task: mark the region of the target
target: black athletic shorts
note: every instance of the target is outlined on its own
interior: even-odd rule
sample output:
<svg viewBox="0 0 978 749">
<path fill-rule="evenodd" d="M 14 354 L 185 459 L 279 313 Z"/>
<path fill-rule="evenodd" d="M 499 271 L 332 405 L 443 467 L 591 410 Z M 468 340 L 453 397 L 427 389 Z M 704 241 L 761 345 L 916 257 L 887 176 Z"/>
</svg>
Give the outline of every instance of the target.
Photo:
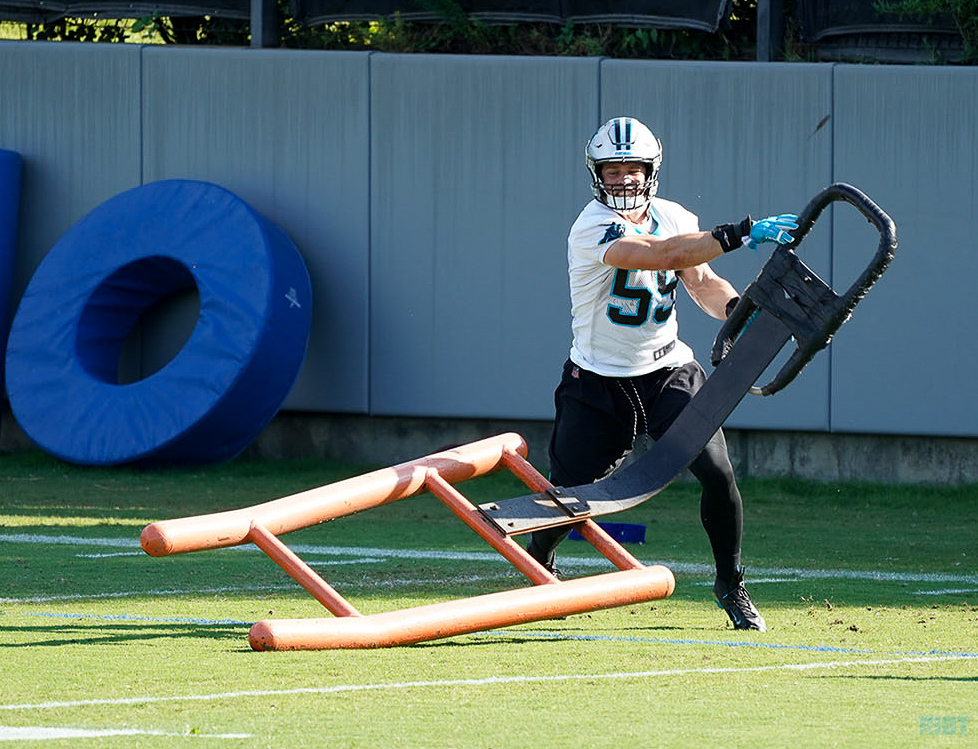
<svg viewBox="0 0 978 749">
<path fill-rule="evenodd" d="M 564 366 L 561 381 L 555 393 L 555 424 L 550 446 L 550 481 L 558 486 L 573 486 L 590 483 L 609 474 L 630 450 L 637 436 L 647 434 L 654 440 L 662 435 L 697 391 L 701 388 L 706 378 L 703 368 L 695 361 L 680 367 L 661 369 L 643 376 L 627 378 L 606 377 L 586 370 L 568 360 Z"/>
</svg>

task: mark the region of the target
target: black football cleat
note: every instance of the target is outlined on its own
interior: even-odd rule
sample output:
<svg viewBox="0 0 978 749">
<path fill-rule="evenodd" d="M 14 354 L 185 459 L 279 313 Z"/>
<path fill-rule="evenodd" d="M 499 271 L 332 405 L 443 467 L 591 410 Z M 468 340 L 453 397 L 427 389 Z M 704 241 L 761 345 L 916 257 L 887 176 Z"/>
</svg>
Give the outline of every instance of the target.
<svg viewBox="0 0 978 749">
<path fill-rule="evenodd" d="M 766 631 L 766 625 L 764 620 L 755 608 L 743 582 L 743 571 L 739 569 L 732 580 L 726 581 L 717 578 L 713 588 L 713 594 L 717 605 L 727 613 L 735 629 L 745 630 Z"/>
</svg>

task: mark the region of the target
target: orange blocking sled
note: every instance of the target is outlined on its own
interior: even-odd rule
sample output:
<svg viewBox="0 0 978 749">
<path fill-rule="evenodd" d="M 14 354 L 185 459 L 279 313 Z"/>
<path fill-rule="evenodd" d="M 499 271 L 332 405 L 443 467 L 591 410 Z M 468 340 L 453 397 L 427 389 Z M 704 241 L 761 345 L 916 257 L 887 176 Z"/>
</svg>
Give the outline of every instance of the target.
<svg viewBox="0 0 978 749">
<path fill-rule="evenodd" d="M 526 442 L 512 432 L 248 508 L 149 524 L 141 534 L 141 546 L 150 555 L 159 556 L 254 543 L 327 609 L 334 618 L 260 621 L 251 628 L 250 643 L 255 650 L 370 648 L 396 646 L 664 598 L 672 594 L 675 584 L 671 570 L 661 565 L 644 566 L 589 518 L 575 522 L 573 527 L 620 570 L 567 581 L 559 581 L 454 488 L 453 484 L 502 468 L 509 469 L 533 491 L 542 492 L 553 486 L 525 460 Z M 279 535 L 425 492 L 434 494 L 534 584 L 528 587 L 380 614 L 362 615 L 280 540 Z"/>
</svg>

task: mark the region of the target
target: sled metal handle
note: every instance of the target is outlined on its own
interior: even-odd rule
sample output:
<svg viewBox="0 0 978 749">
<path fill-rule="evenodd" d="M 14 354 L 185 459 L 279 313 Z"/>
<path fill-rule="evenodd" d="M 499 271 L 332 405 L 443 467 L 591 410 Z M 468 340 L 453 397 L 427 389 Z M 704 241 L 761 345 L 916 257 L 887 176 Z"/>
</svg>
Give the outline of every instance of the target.
<svg viewBox="0 0 978 749">
<path fill-rule="evenodd" d="M 836 331 L 849 319 L 853 310 L 892 262 L 897 246 L 896 228 L 892 219 L 870 198 L 852 185 L 840 182 L 830 185 L 817 194 L 800 214 L 792 242 L 777 247 L 757 278 L 747 288 L 717 335 L 711 354 L 712 365 L 717 366 L 733 346 L 738 336 L 760 311 L 768 312 L 784 322 L 794 337 L 797 347 L 780 371 L 766 386 L 750 388 L 753 394 L 770 395 L 785 387 L 830 340 Z M 846 202 L 855 207 L 879 231 L 880 239 L 874 258 L 844 294 L 839 295 L 800 260 L 794 251 L 808 233 L 825 208 L 832 202 Z"/>
</svg>

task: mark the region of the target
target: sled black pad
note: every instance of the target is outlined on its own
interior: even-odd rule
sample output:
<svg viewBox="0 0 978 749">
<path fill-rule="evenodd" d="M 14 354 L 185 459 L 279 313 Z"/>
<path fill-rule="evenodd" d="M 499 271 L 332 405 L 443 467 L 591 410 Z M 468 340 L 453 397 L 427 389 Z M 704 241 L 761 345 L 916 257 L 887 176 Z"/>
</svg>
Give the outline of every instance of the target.
<svg viewBox="0 0 978 749">
<path fill-rule="evenodd" d="M 606 478 L 590 484 L 568 488 L 556 487 L 550 491 L 480 505 L 479 510 L 507 536 L 545 528 L 576 523 L 586 518 L 615 513 L 640 504 L 663 490 L 689 466 L 748 391 L 768 396 L 785 387 L 828 342 L 894 258 L 897 243 L 896 228 L 890 217 L 862 192 L 846 183 L 836 183 L 822 190 L 800 214 L 793 242 L 777 247 L 754 282 L 750 284 L 718 334 L 710 357 L 715 370 L 662 437 L 637 461 Z M 872 261 L 844 294 L 839 295 L 793 253 L 827 205 L 838 200 L 854 205 L 880 233 L 880 242 Z M 754 384 L 792 337 L 797 347 L 772 381 L 758 388 Z"/>
</svg>

